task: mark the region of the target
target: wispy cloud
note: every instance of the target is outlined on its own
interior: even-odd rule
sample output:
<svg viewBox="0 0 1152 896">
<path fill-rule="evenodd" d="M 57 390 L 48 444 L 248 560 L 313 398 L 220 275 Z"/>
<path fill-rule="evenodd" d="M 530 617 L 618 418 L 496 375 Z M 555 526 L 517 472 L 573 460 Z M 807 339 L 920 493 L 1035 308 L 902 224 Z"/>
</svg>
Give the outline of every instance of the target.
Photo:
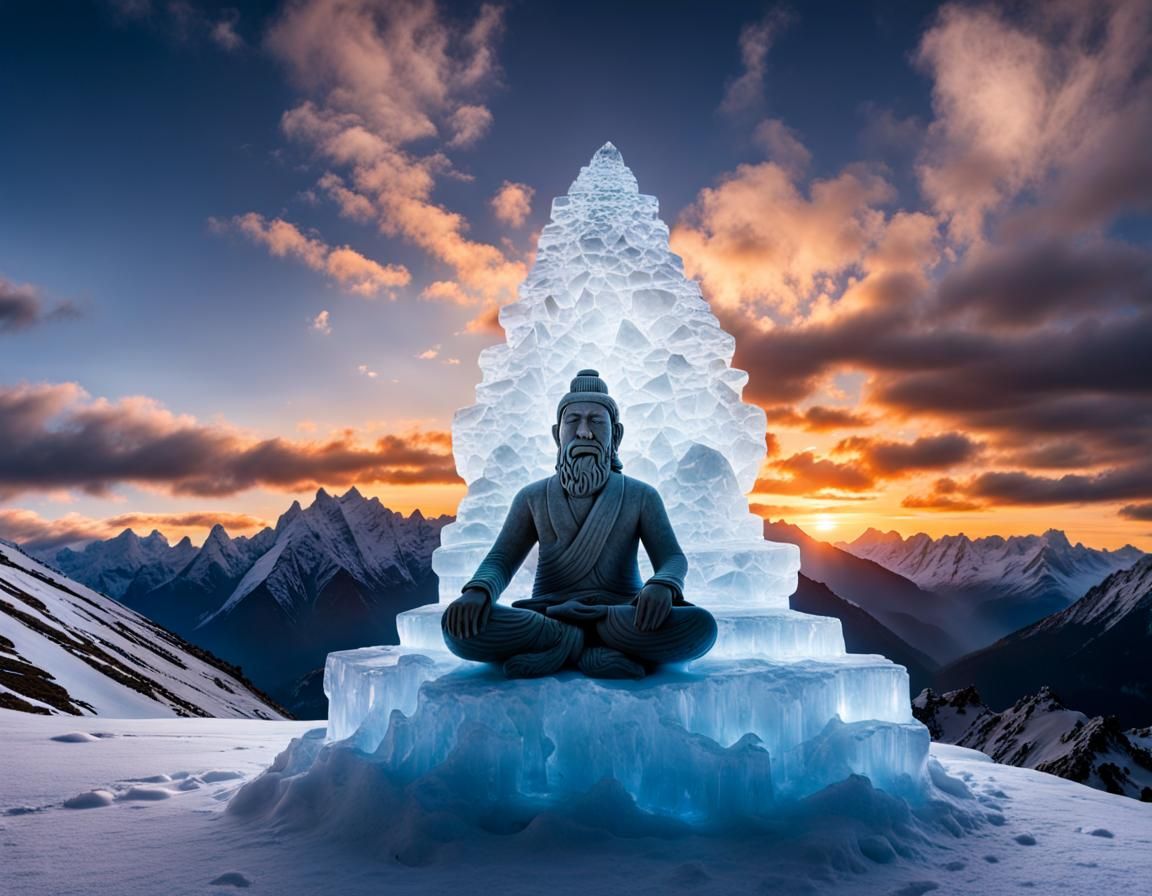
<svg viewBox="0 0 1152 896">
<path fill-rule="evenodd" d="M 172 541 L 176 533 L 187 534 L 205 532 L 218 523 L 233 533 L 255 532 L 268 525 L 268 521 L 248 514 L 224 512 L 202 511 L 171 513 L 128 513 L 105 518 L 94 518 L 72 512 L 57 519 L 46 519 L 33 511 L 13 508 L 0 508 L 0 536 L 33 551 L 44 551 L 88 541 L 108 539 L 127 529 L 143 533 L 158 529 Z"/>
<path fill-rule="evenodd" d="M 64 319 L 79 316 L 79 310 L 72 302 L 55 302 L 50 308 L 41 290 L 31 284 L 17 284 L 0 276 L 0 334 L 22 330 L 48 321 Z"/>
<path fill-rule="evenodd" d="M 233 217 L 228 223 L 213 218 L 210 223 L 217 230 L 234 229 L 268 250 L 273 256 L 294 258 L 313 270 L 324 273 L 347 292 L 369 298 L 383 295 L 391 299 L 396 299 L 395 290 L 411 282 L 411 275 L 404 265 L 383 265 L 346 246 L 332 247 L 316 237 L 306 235 L 295 225 L 280 218 L 268 219 L 254 212 Z"/>
</svg>

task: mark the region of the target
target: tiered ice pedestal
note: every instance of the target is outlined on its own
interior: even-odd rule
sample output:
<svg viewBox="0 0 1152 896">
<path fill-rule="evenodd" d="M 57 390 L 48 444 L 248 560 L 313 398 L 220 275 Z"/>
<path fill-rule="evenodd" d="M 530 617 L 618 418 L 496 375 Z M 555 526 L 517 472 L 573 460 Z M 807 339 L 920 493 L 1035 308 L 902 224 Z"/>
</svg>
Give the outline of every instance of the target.
<svg viewBox="0 0 1152 896">
<path fill-rule="evenodd" d="M 770 813 L 774 801 L 802 797 L 855 773 L 868 776 L 875 786 L 912 796 L 922 787 L 929 744 L 928 731 L 911 717 L 906 669 L 878 656 L 846 654 L 838 620 L 779 609 L 713 609 L 721 637 L 712 654 L 683 668 L 668 668 L 639 682 L 596 681 L 572 672 L 537 680 L 506 681 L 496 668 L 461 661 L 444 650 L 440 634 L 440 603 L 402 614 L 398 621 L 405 646 L 368 648 L 329 655 L 324 688 L 330 699 L 328 739 L 345 740 L 394 770 L 414 778 L 447 764 L 476 782 L 478 799 L 497 801 L 558 798 L 586 791 L 605 777 L 615 778 L 643 809 L 691 818 Z"/>
</svg>

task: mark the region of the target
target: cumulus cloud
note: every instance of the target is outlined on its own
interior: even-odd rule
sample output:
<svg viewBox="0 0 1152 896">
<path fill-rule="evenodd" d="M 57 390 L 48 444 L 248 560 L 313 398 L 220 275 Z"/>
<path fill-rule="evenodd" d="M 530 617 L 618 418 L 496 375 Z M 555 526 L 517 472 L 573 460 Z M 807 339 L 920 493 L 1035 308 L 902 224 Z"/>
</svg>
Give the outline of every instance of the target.
<svg viewBox="0 0 1152 896">
<path fill-rule="evenodd" d="M 673 250 L 684 257 L 687 274 L 700 279 L 713 303 L 728 309 L 743 309 L 758 316 L 778 318 L 782 322 L 796 322 L 808 314 L 821 295 L 837 289 L 837 279 L 859 265 L 884 234 L 886 217 L 878 207 L 894 198 L 894 190 L 883 176 L 865 167 L 852 167 L 831 178 L 813 181 L 804 192 L 790 171 L 776 162 L 741 165 L 713 187 L 703 189 L 681 216 L 672 235 Z"/>
<path fill-rule="evenodd" d="M 770 160 L 775 162 L 788 171 L 797 174 L 803 171 L 808 165 L 811 159 L 811 153 L 801 141 L 797 132 L 778 119 L 766 119 L 757 125 L 753 133 L 753 140 L 767 155 Z"/>
<path fill-rule="evenodd" d="M 769 465 L 760 486 L 784 494 L 864 491 L 940 469 L 955 474 L 903 499 L 909 510 L 968 512 L 1002 505 L 1113 504 L 1124 518 L 1138 519 L 1149 498 L 1147 457 L 1152 456 L 1152 369 L 1145 349 L 1152 339 L 1152 251 L 1131 239 L 1148 218 L 1117 216 L 1147 209 L 1152 191 L 1152 155 L 1136 149 L 1152 142 L 1152 71 L 1144 63 L 1152 53 L 1152 6 L 1120 0 L 1098 4 L 1051 4 L 1004 8 L 951 4 L 943 8 L 924 34 L 917 60 L 932 80 L 933 118 L 924 125 L 872 106 L 862 143 L 887 153 L 914 150 L 923 207 L 896 193 L 884 169 L 857 164 L 828 177 L 805 180 L 806 148 L 786 123 L 768 119 L 753 133 L 770 160 L 737 167 L 699 194 L 674 228 L 674 245 L 737 341 L 734 363 L 751 374 L 744 396 L 763 405 L 773 425 L 816 432 L 852 425 L 863 433 L 826 452 L 811 448 Z M 848 413 L 821 420 L 815 410 L 854 399 L 859 403 Z M 893 422 L 921 437 L 895 443 L 884 432 Z"/>
<path fill-rule="evenodd" d="M 1029 220 L 1051 227 L 1078 227 L 1099 222 L 1124 207 L 1152 201 L 1152 159 L 1144 150 L 1152 137 L 1152 74 L 1147 66 L 1152 30 L 1152 7 L 1142 0 L 1109 0 L 1094 4 L 1037 3 L 1015 18 L 991 6 L 945 5 L 921 43 L 917 59 L 933 80 L 934 117 L 918 170 L 922 188 L 959 243 L 982 240 L 987 216 L 1029 191 L 1046 210 Z"/>
<path fill-rule="evenodd" d="M 403 265 L 383 265 L 346 246 L 332 247 L 320 240 L 306 235 L 296 225 L 279 218 L 269 219 L 253 212 L 231 218 L 230 226 L 265 248 L 275 256 L 296 258 L 311 269 L 325 274 L 348 292 L 365 297 L 375 297 L 382 294 L 391 299 L 396 298 L 395 289 L 407 285 L 412 278 L 409 272 Z M 215 220 L 213 225 L 219 228 L 226 226 Z"/>
<path fill-rule="evenodd" d="M 463 177 L 443 151 L 471 146 L 490 128 L 493 118 L 482 97 L 499 79 L 495 51 L 502 29 L 502 8 L 485 3 L 468 22 L 448 18 L 433 0 L 297 0 L 286 7 L 269 32 L 268 45 L 306 96 L 282 116 L 284 134 L 312 148 L 322 160 L 342 170 L 326 172 L 318 185 L 350 218 L 375 220 L 382 234 L 408 241 L 451 270 L 453 280 L 441 280 L 422 294 L 427 298 L 466 303 L 494 303 L 510 299 L 527 272 L 524 264 L 495 246 L 468 238 L 468 220 L 433 200 L 432 194 L 439 177 Z"/>
<path fill-rule="evenodd" d="M 350 430 L 326 441 L 299 442 L 281 438 L 259 439 L 222 424 L 206 425 L 187 415 L 177 415 L 149 397 L 135 396 L 113 401 L 89 396 L 78 385 L 70 383 L 42 383 L 0 387 L 0 499 L 23 493 L 73 487 L 94 495 L 107 495 L 115 486 L 126 483 L 152 485 L 175 495 L 224 496 L 255 488 L 294 491 L 322 486 L 341 487 L 359 483 L 383 482 L 395 484 L 457 482 L 454 461 L 442 434 L 385 435 L 365 444 Z"/>
<path fill-rule="evenodd" d="M 531 211 L 531 204 L 535 190 L 526 184 L 504 181 L 500 189 L 492 199 L 490 205 L 497 220 L 519 229 L 523 225 Z"/>
<path fill-rule="evenodd" d="M 40 290 L 31 284 L 17 284 L 0 276 L 0 334 L 21 330 L 44 322 L 77 316 L 79 312 L 75 305 L 69 302 L 56 303 L 52 308 L 46 308 L 47 303 Z"/>
<path fill-rule="evenodd" d="M 332 331 L 331 328 L 329 310 L 323 310 L 313 318 L 311 325 L 312 329 L 316 330 L 326 335 L 330 335 Z"/>
</svg>

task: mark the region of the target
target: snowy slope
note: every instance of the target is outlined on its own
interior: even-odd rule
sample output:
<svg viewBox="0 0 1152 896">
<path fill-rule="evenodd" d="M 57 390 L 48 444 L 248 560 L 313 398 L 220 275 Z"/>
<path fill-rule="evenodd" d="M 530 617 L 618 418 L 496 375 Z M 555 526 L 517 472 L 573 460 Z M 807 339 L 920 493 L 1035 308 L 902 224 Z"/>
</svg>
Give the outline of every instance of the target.
<svg viewBox="0 0 1152 896">
<path fill-rule="evenodd" d="M 94 884 L 123 896 L 226 893 L 238 888 L 290 896 L 328 892 L 346 894 L 504 893 L 510 896 L 660 893 L 729 896 L 733 894 L 890 896 L 932 893 L 987 896 L 1021 893 L 1143 893 L 1152 874 L 1152 807 L 1034 771 L 995 764 L 979 752 L 936 743 L 931 750 L 946 772 L 965 783 L 958 801 L 987 816 L 987 823 L 970 830 L 926 826 L 907 812 L 881 816 L 892 805 L 868 799 L 866 787 L 856 787 L 854 804 L 827 792 L 811 799 L 781 828 L 752 832 L 633 837 L 610 828 L 624 820 L 627 807 L 601 802 L 589 807 L 584 818 L 545 816 L 523 829 L 484 830 L 435 813 L 410 812 L 377 825 L 366 815 L 343 830 L 315 814 L 303 830 L 239 822 L 225 810 L 229 796 L 269 765 L 292 737 L 301 737 L 316 724 L 204 719 L 109 721 L 78 730 L 78 720 L 32 717 L 0 710 L 0 747 L 8 774 L 0 775 L 0 828 L 4 835 L 4 892 L 41 896 L 92 893 Z M 369 809 L 374 794 L 387 795 L 376 782 L 349 782 L 345 798 Z M 306 814 L 309 801 L 303 793 L 295 808 Z"/>
<path fill-rule="evenodd" d="M 1152 717 L 1152 678 L 1149 674 L 1148 658 L 1152 649 L 1152 556 L 1146 556 L 1130 568 L 1111 575 L 1071 606 L 939 670 L 936 677 L 937 690 L 952 690 L 974 684 L 990 703 L 1002 706 L 1048 685 L 1069 704 L 1093 715 L 1118 715 L 1123 726 L 1146 725 Z"/>
<path fill-rule="evenodd" d="M 228 666 L 115 601 L 73 581 L 10 546 L 0 543 L 0 706 L 35 713 L 114 716 L 124 718 L 163 716 L 214 716 L 280 719 L 280 712 Z"/>
<path fill-rule="evenodd" d="M 930 729 L 933 739 L 982 751 L 997 761 L 1057 775 L 1103 790 L 1152 802 L 1152 753 L 1134 737 L 1126 736 L 1115 718 L 1091 717 L 1065 707 L 1046 687 L 997 714 L 984 705 L 974 687 L 939 695 L 927 688 L 913 700 L 914 715 Z"/>
<path fill-rule="evenodd" d="M 104 583 L 112 596 L 156 622 L 244 668 L 246 674 L 279 699 L 288 700 L 300 677 L 323 665 L 328 651 L 396 641 L 395 614 L 425 602 L 436 594 L 430 559 L 449 516 L 429 520 L 416 510 L 407 518 L 352 488 L 337 498 L 321 488 L 308 508 L 294 502 L 275 524 L 250 537 L 231 537 L 221 525 L 214 526 L 200 549 L 169 548 L 159 533 L 141 539 L 129 531 L 109 541 L 90 545 L 82 552 L 58 552 L 51 560 L 71 564 L 85 584 Z"/>
<path fill-rule="evenodd" d="M 905 539 L 897 533 L 869 529 L 854 541 L 837 545 L 847 552 L 875 562 L 929 590 L 948 596 L 962 596 L 972 605 L 978 616 L 996 638 L 1065 608 L 1088 590 L 1116 571 L 1130 567 L 1145 555 L 1131 545 L 1112 551 L 1091 549 L 1079 543 L 1072 545 L 1061 530 L 1049 530 L 1042 535 L 1002 537 L 994 536 L 972 539 L 962 534 L 932 539 L 923 532 Z"/>
</svg>

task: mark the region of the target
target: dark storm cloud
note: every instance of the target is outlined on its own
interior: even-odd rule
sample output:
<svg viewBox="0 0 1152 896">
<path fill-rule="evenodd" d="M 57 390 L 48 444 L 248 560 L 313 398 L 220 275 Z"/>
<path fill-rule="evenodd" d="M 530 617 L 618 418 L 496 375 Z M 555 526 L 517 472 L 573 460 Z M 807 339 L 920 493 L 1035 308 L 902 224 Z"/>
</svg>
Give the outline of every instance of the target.
<svg viewBox="0 0 1152 896">
<path fill-rule="evenodd" d="M 1123 506 L 1118 513 L 1122 516 L 1129 519 L 1143 521 L 1152 521 L 1152 503 L 1146 503 L 1144 504 L 1131 504 Z"/>
<path fill-rule="evenodd" d="M 210 426 L 176 416 L 148 398 L 128 398 L 116 403 L 90 399 L 73 384 L 42 384 L 0 388 L 0 494 L 9 496 L 32 490 L 75 487 L 99 495 L 124 482 L 157 484 L 178 495 L 227 496 L 256 486 L 293 491 L 320 485 L 341 486 L 358 482 L 415 483 L 458 482 L 446 434 L 433 433 L 406 437 L 391 435 L 378 438 L 369 446 L 361 445 L 350 431 L 324 442 L 296 442 L 278 438 L 255 440 L 220 426 Z"/>
<path fill-rule="evenodd" d="M 811 431 L 822 431 L 869 426 L 876 421 L 866 415 L 844 408 L 838 408 L 816 405 L 802 411 L 786 406 L 769 407 L 765 409 L 769 423 L 805 429 Z"/>
<path fill-rule="evenodd" d="M 1146 461 L 1093 474 L 1068 474 L 1058 477 L 1044 477 L 1021 471 L 989 472 L 978 475 L 967 485 L 966 491 L 969 496 L 1001 504 L 1044 505 L 1109 502 L 1125 500 L 1152 498 L 1152 462 Z"/>
<path fill-rule="evenodd" d="M 881 478 L 892 478 L 916 471 L 945 469 L 976 458 L 981 449 L 981 445 L 961 433 L 945 433 L 937 435 L 921 437 L 911 442 L 904 443 L 880 440 L 864 437 L 851 437 L 838 443 L 835 450 L 839 453 L 855 453 L 874 477 Z"/>
<path fill-rule="evenodd" d="M 1107 242 L 1085 245 L 1056 241 L 1042 243 L 997 250 L 943 278 L 936 296 L 937 308 L 946 315 L 967 312 L 987 324 L 1016 326 L 1072 315 L 1097 314 L 1109 309 L 1152 307 L 1152 255 L 1125 244 Z"/>
</svg>

